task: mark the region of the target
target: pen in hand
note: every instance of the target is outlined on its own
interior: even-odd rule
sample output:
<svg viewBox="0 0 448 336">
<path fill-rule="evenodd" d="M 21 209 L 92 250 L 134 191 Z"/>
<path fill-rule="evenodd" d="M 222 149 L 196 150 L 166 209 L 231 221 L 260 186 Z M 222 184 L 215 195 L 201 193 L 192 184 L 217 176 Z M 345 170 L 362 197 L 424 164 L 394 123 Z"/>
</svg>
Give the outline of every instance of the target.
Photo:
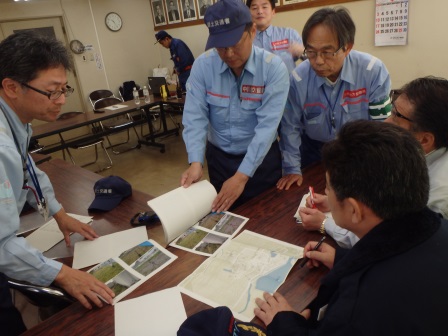
<svg viewBox="0 0 448 336">
<path fill-rule="evenodd" d="M 311 203 L 313 209 L 316 209 L 316 206 L 314 201 L 315 197 L 314 192 L 314 188 L 311 186 L 309 186 L 310 199 Z"/>
<path fill-rule="evenodd" d="M 326 236 L 323 236 L 321 239 L 315 246 L 312 250 L 312 251 L 316 251 L 320 247 L 324 240 L 325 240 Z M 299 265 L 300 268 L 304 268 L 302 267 L 306 265 L 305 264 L 309 261 L 309 258 L 305 256 Z"/>
</svg>

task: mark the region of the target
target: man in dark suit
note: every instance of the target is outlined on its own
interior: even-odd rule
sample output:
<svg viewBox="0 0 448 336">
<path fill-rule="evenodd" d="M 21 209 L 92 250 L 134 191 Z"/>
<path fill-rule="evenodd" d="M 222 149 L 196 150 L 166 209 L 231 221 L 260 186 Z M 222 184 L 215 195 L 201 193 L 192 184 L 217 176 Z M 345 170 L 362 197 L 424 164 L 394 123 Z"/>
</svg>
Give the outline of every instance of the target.
<svg viewBox="0 0 448 336">
<path fill-rule="evenodd" d="M 156 7 L 156 15 L 155 20 L 157 25 L 158 24 L 165 23 L 165 18 L 162 12 L 159 4 L 157 4 Z"/>
<path fill-rule="evenodd" d="M 190 8 L 190 5 L 189 0 L 186 0 L 185 2 L 184 19 L 194 18 L 196 17 L 195 10 Z"/>
<path fill-rule="evenodd" d="M 168 11 L 169 17 L 169 21 L 178 21 L 180 18 L 179 13 L 175 5 L 173 0 L 172 0 L 170 1 L 169 2 L 169 13 Z"/>
</svg>

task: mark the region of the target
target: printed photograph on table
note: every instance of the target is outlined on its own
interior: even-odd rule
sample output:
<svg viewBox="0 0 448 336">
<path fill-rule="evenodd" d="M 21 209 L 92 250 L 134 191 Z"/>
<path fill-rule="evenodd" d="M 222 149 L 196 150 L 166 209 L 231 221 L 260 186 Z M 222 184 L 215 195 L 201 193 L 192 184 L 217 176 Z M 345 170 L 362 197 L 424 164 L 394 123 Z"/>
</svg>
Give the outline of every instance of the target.
<svg viewBox="0 0 448 336">
<path fill-rule="evenodd" d="M 165 25 L 167 24 L 166 17 L 163 6 L 162 1 L 163 0 L 153 0 L 152 3 L 152 7 L 154 23 L 155 26 Z"/>
<path fill-rule="evenodd" d="M 198 221 L 196 224 L 188 229 L 169 244 L 171 246 L 205 256 L 211 256 L 230 238 L 234 237 L 242 228 L 249 219 L 229 212 L 223 212 L 219 213 L 211 212 Z"/>
<path fill-rule="evenodd" d="M 118 256 L 110 258 L 104 262 L 90 269 L 88 272 L 101 281 L 114 291 L 116 296 L 113 300 L 113 305 L 119 301 L 134 290 L 144 282 L 162 270 L 177 258 L 177 257 L 154 241 L 148 240 L 122 252 Z"/>
<path fill-rule="evenodd" d="M 196 6 L 194 0 L 180 0 L 182 9 L 182 17 L 183 21 L 189 21 L 196 20 L 197 18 Z"/>
<path fill-rule="evenodd" d="M 168 23 L 177 23 L 181 22 L 181 18 L 179 8 L 179 4 L 178 0 L 165 0 L 165 7 L 168 19 Z"/>
<path fill-rule="evenodd" d="M 209 6 L 210 6 L 213 4 L 212 0 L 196 0 L 197 2 L 197 8 L 199 8 L 199 18 L 202 19 L 204 18 L 205 12 Z"/>
</svg>

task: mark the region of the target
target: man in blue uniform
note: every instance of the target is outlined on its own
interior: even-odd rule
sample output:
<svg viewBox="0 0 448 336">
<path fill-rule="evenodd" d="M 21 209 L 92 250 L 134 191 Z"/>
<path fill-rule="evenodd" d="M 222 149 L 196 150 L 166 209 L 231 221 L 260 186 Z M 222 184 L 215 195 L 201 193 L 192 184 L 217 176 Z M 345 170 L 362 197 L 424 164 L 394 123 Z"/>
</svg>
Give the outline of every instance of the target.
<svg viewBox="0 0 448 336">
<path fill-rule="evenodd" d="M 185 86 L 190 74 L 193 63 L 195 59 L 190 49 L 182 40 L 171 37 L 167 32 L 162 30 L 156 33 L 155 37 L 157 41 L 156 43 L 159 43 L 166 48 L 170 49 L 171 59 L 174 63 L 174 72 L 178 75 L 179 81 L 182 91 L 187 91 Z"/>
<path fill-rule="evenodd" d="M 27 151 L 31 134 L 31 121 L 35 119 L 49 122 L 55 121 L 67 96 L 74 91 L 67 84 L 66 72 L 72 68 L 70 57 L 66 49 L 59 41 L 39 36 L 31 32 L 21 32 L 8 37 L 0 43 L 0 209 L 0 323 L 3 335 L 16 335 L 23 331 L 24 327 L 19 314 L 12 304 L 8 286 L 4 275 L 20 280 L 25 280 L 37 285 L 47 286 L 54 282 L 78 300 L 88 309 L 92 308 L 91 302 L 100 307 L 102 303 L 97 294 L 112 304 L 113 291 L 88 273 L 73 269 L 47 257 L 28 244 L 24 238 L 15 236 L 21 222 L 19 216 L 26 202 L 56 220 L 67 244 L 70 245 L 70 233 L 77 232 L 90 240 L 98 237 L 93 229 L 68 215 L 56 199 L 50 182 L 46 174 L 37 168 Z"/>
<path fill-rule="evenodd" d="M 393 123 L 412 132 L 421 144 L 425 154 L 429 173 L 430 185 L 428 207 L 448 220 L 448 138 L 445 133 L 448 128 L 448 79 L 432 77 L 422 77 L 408 83 L 400 90 L 398 96 L 393 104 L 391 115 L 385 122 Z M 321 211 L 328 211 L 328 198 L 324 195 L 315 194 L 314 202 L 317 208 L 313 209 L 307 201 L 307 207 L 300 210 L 303 226 L 306 230 L 319 230 L 328 234 L 335 239 L 339 246 L 350 249 L 359 239 L 354 233 L 338 226 L 332 218 L 327 218 Z"/>
<path fill-rule="evenodd" d="M 289 72 L 292 72 L 296 66 L 295 62 L 302 56 L 304 49 L 302 40 L 297 31 L 291 28 L 284 28 L 271 25 L 271 22 L 275 14 L 275 0 L 247 0 L 246 4 L 250 9 L 253 21 L 256 25 L 257 30 L 255 39 L 254 40 L 254 45 L 271 52 L 281 57 L 287 67 Z"/>
<path fill-rule="evenodd" d="M 209 36 L 205 52 L 195 62 L 187 87 L 187 94 L 183 117 L 184 130 L 183 135 L 187 150 L 190 167 L 181 176 L 181 185 L 187 187 L 201 178 L 205 152 L 210 180 L 219 193 L 212 206 L 215 211 L 223 211 L 242 203 L 274 185 L 281 175 L 281 160 L 276 131 L 280 121 L 286 100 L 289 83 L 287 68 L 279 57 L 252 45 L 256 30 L 251 18 L 249 9 L 239 0 L 221 0 L 207 9 L 204 20 L 209 29 Z"/>
<path fill-rule="evenodd" d="M 281 125 L 281 146 L 283 158 L 283 176 L 276 185 L 280 189 L 288 189 L 294 182 L 301 186 L 302 180 L 301 169 L 314 162 L 320 160 L 320 150 L 324 142 L 334 139 L 341 126 L 351 120 L 363 119 L 384 120 L 390 114 L 391 106 L 389 97 L 390 91 L 390 76 L 384 64 L 378 59 L 371 55 L 353 50 L 355 34 L 355 25 L 346 9 L 340 7 L 336 9 L 326 8 L 318 10 L 307 20 L 302 33 L 307 60 L 299 64 L 291 75 L 291 84 L 287 103 Z"/>
</svg>

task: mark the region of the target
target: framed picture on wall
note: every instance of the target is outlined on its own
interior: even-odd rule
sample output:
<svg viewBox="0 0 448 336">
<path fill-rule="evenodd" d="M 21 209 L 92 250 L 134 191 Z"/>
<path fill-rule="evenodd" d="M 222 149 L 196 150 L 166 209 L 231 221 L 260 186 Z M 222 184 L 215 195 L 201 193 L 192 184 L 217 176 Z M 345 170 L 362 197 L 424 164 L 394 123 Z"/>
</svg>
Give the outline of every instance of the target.
<svg viewBox="0 0 448 336">
<path fill-rule="evenodd" d="M 165 2 L 165 7 L 168 19 L 168 23 L 176 23 L 181 22 L 181 18 L 179 10 L 179 5 L 178 0 L 164 0 Z"/>
<path fill-rule="evenodd" d="M 309 0 L 283 0 L 283 5 L 287 5 L 294 4 L 302 2 L 306 2 Z"/>
<path fill-rule="evenodd" d="M 162 2 L 162 0 L 152 0 L 152 7 L 154 23 L 155 26 L 165 25 L 167 24 L 164 9 Z"/>
<path fill-rule="evenodd" d="M 199 10 L 199 18 L 202 19 L 204 18 L 205 12 L 208 7 L 212 4 L 212 0 L 197 0 L 197 7 Z"/>
<path fill-rule="evenodd" d="M 197 20 L 197 16 L 196 7 L 194 0 L 180 0 L 182 9 L 182 17 L 183 21 L 188 21 Z"/>
</svg>

